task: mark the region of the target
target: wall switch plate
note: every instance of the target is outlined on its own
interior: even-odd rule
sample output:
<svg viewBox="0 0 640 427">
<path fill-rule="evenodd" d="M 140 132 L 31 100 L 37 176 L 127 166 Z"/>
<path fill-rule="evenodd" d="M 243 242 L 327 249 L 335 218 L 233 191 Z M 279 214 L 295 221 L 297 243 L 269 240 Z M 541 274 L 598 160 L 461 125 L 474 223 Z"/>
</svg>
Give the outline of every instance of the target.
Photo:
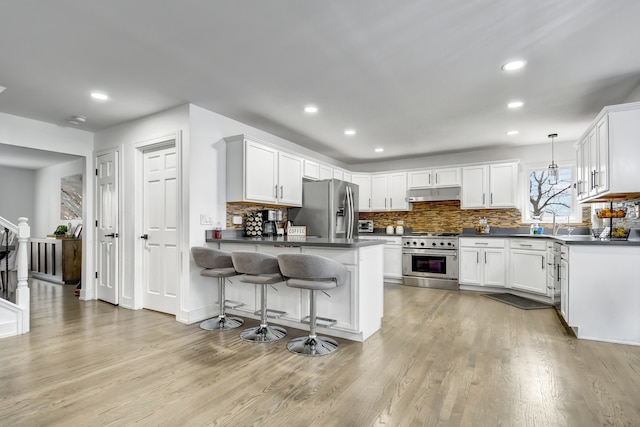
<svg viewBox="0 0 640 427">
<path fill-rule="evenodd" d="M 213 223 L 213 217 L 207 214 L 200 214 L 200 224 L 203 225 L 212 225 Z"/>
<path fill-rule="evenodd" d="M 404 220 L 398 220 L 397 223 L 399 225 L 404 225 Z"/>
<path fill-rule="evenodd" d="M 232 221 L 233 224 L 236 225 L 241 225 L 242 223 L 242 217 L 240 216 L 233 216 Z"/>
</svg>

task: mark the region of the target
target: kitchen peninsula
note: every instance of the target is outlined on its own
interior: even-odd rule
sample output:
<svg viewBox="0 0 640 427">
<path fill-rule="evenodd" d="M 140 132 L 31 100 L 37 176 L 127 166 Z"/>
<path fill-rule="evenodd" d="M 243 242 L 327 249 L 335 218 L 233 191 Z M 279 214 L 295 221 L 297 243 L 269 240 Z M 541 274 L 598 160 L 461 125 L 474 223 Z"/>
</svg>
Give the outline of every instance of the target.
<svg viewBox="0 0 640 427">
<path fill-rule="evenodd" d="M 349 274 L 345 285 L 318 294 L 317 308 L 319 316 L 336 320 L 336 324 L 330 327 L 322 327 L 319 320 L 319 333 L 361 342 L 380 329 L 383 315 L 383 253 L 384 241 L 333 238 L 293 237 L 261 238 L 225 236 L 221 239 L 214 239 L 211 232 L 206 232 L 206 246 L 230 252 L 237 251 L 253 251 L 275 255 L 286 253 L 299 253 L 319 255 L 336 260 L 344 264 Z M 307 290 L 287 287 L 285 282 L 273 284 L 275 289 L 268 289 L 268 309 L 285 312 L 269 322 L 307 331 L 308 327 L 302 320 L 309 315 L 309 300 Z M 240 282 L 237 277 L 230 277 L 231 282 L 226 288 L 226 299 L 242 304 L 234 308 L 228 309 L 228 313 L 258 320 L 260 316 L 254 313 L 258 310 L 259 292 L 253 284 Z M 214 301 L 209 303 L 213 307 Z"/>
</svg>

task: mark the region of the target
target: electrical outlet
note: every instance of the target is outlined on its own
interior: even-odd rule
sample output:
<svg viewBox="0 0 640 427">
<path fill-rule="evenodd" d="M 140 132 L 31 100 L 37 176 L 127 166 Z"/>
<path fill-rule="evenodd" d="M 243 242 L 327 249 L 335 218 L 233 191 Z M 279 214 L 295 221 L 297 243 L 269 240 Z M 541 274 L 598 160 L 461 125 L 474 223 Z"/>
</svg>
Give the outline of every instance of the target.
<svg viewBox="0 0 640 427">
<path fill-rule="evenodd" d="M 233 224 L 236 225 L 241 225 L 242 223 L 242 217 L 240 216 L 233 216 L 232 221 Z"/>
<path fill-rule="evenodd" d="M 404 225 L 404 220 L 398 220 L 397 223 L 399 225 Z"/>
</svg>

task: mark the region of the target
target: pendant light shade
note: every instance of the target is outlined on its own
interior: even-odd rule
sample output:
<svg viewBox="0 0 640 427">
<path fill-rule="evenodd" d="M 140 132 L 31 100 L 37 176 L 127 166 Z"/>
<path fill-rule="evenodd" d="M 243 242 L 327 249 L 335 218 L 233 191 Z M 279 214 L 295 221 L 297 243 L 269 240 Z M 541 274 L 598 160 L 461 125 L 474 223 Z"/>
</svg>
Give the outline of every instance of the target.
<svg viewBox="0 0 640 427">
<path fill-rule="evenodd" d="M 551 163 L 548 167 L 548 181 L 550 185 L 555 185 L 558 183 L 559 173 L 558 166 L 554 160 L 554 139 L 559 135 L 555 134 L 549 134 L 548 137 L 551 138 Z"/>
</svg>

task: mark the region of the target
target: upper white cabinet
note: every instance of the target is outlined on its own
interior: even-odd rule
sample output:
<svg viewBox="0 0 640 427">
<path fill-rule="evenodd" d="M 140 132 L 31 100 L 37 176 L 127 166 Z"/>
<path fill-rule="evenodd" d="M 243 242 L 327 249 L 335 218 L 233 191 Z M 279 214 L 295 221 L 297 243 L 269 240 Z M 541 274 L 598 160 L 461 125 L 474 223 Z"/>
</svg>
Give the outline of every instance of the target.
<svg viewBox="0 0 640 427">
<path fill-rule="evenodd" d="M 640 170 L 634 160 L 640 158 L 640 145 L 638 141 L 640 137 L 640 102 L 605 107 L 576 144 L 576 160 L 578 172 L 576 183 L 577 196 L 580 201 L 606 199 L 610 197 L 635 196 L 640 192 Z"/>
<path fill-rule="evenodd" d="M 408 204 L 406 200 L 407 186 L 407 172 L 398 172 L 387 174 L 375 174 L 371 176 L 371 211 L 377 211 L 408 210 Z"/>
<path fill-rule="evenodd" d="M 358 196 L 359 200 L 359 212 L 366 212 L 371 211 L 371 175 L 367 174 L 360 175 L 358 174 L 352 174 L 352 183 L 357 184 L 359 188 L 359 192 Z"/>
<path fill-rule="evenodd" d="M 507 208 L 516 207 L 517 181 L 517 176 L 518 166 L 516 162 L 486 165 L 469 166 L 462 168 L 462 192 L 461 209 L 467 209 L 490 208 Z"/>
<path fill-rule="evenodd" d="M 227 201 L 234 202 L 241 201 L 258 202 L 291 206 L 302 206 L 302 182 L 303 160 L 291 154 L 283 152 L 240 135 L 235 137 L 227 138 L 227 172 L 226 177 Z"/>
<path fill-rule="evenodd" d="M 329 179 L 333 178 L 334 177 L 333 173 L 333 169 L 331 167 L 324 165 L 320 165 L 320 180 Z"/>
<path fill-rule="evenodd" d="M 320 178 L 320 166 L 318 163 L 305 159 L 304 162 L 303 177 L 308 179 L 317 180 Z"/>
<path fill-rule="evenodd" d="M 461 168 L 444 168 L 440 169 L 409 171 L 407 174 L 408 188 L 411 189 L 430 188 L 445 187 L 453 187 L 461 185 Z"/>
</svg>

